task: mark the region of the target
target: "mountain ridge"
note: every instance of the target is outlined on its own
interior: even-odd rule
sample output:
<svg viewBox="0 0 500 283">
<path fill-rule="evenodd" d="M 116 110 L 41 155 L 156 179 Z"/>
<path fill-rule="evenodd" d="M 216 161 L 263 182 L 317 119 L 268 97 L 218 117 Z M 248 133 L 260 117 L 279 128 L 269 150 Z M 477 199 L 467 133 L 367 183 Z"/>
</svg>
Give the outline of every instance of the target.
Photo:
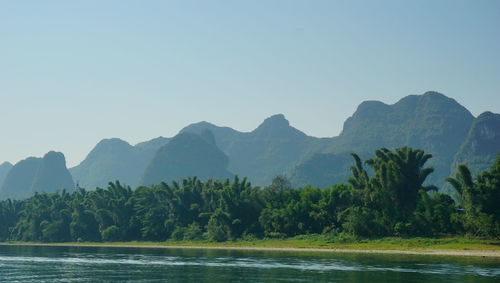
<svg viewBox="0 0 500 283">
<path fill-rule="evenodd" d="M 210 130 L 213 134 L 217 145 L 229 158 L 228 171 L 247 177 L 258 185 L 268 185 L 275 175 L 286 174 L 292 178 L 295 184 L 303 185 L 309 183 L 316 185 L 345 181 L 351 161 L 345 157 L 347 153 L 356 152 L 364 158 L 370 157 L 377 148 L 384 147 L 393 148 L 407 145 L 423 149 L 435 155 L 430 163 L 437 169 L 429 180 L 440 185 L 444 178 L 450 174 L 450 164 L 465 139 L 475 117 L 463 106 L 453 99 L 433 90 L 420 95 L 409 95 L 402 98 L 395 103 L 389 104 L 375 100 L 362 101 L 352 115 L 346 119 L 341 133 L 337 136 L 322 138 L 310 136 L 293 127 L 283 114 L 276 114 L 267 118 L 251 131 L 245 132 L 203 121 L 191 124 L 181 129 L 178 133 L 199 133 L 204 130 Z M 307 173 L 300 172 L 301 168 L 310 170 L 311 176 L 330 176 L 331 179 L 315 180 L 307 177 Z M 341 173 L 328 173 L 328 167 L 337 170 L 344 168 Z M 321 161 L 322 166 L 314 169 L 314 160 Z"/>
<path fill-rule="evenodd" d="M 341 133 L 337 136 L 322 138 L 310 136 L 292 126 L 283 114 L 275 114 L 265 119 L 251 131 L 245 132 L 203 121 L 188 125 L 181 129 L 178 135 L 185 133 L 196 134 L 220 150 L 228 159 L 226 171 L 248 178 L 256 185 L 263 186 L 268 185 L 275 176 L 281 174 L 289 175 L 295 185 L 309 184 L 322 187 L 336 183 L 345 182 L 353 161 L 349 154 L 355 152 L 365 159 L 371 157 L 376 149 L 383 147 L 391 148 L 409 146 L 422 149 L 434 155 L 429 164 L 437 169 L 429 179 L 433 184 L 442 185 L 444 178 L 451 174 L 456 164 L 462 160 L 469 163 L 475 168 L 488 168 L 494 154 L 498 149 L 494 147 L 482 158 L 480 153 L 470 149 L 470 145 L 476 142 L 488 142 L 488 139 L 480 138 L 481 129 L 485 127 L 494 133 L 491 143 L 496 145 L 500 129 L 496 123 L 500 114 L 485 112 L 476 118 L 463 106 L 454 99 L 434 91 L 430 91 L 423 94 L 405 96 L 395 103 L 389 104 L 375 100 L 362 101 L 352 115 L 345 120 Z M 102 139 L 79 165 L 69 169 L 75 181 L 87 189 L 106 186 L 108 182 L 118 180 L 133 187 L 140 185 L 145 172 L 161 148 L 169 144 L 174 138 L 159 137 L 133 145 L 118 138 Z"/>
</svg>

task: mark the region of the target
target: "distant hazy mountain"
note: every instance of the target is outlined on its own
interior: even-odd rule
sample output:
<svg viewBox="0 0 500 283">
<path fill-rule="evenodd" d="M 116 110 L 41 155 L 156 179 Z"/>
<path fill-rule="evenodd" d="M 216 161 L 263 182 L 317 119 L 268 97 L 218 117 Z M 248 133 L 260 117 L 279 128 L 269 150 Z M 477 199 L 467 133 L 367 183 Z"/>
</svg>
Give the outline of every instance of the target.
<svg viewBox="0 0 500 283">
<path fill-rule="evenodd" d="M 291 126 L 282 114 L 278 114 L 268 118 L 259 126 L 251 132 L 239 132 L 227 127 L 219 127 L 206 122 L 189 125 L 180 132 L 199 132 L 202 130 L 207 129 L 213 132 L 215 137 L 216 142 L 220 149 L 226 153 L 229 158 L 229 170 L 241 176 L 246 176 L 256 185 L 268 185 L 276 175 L 284 173 L 290 173 L 294 165 L 307 153 L 325 140 L 306 135 L 302 132 Z"/>
<path fill-rule="evenodd" d="M 0 165 L 0 189 L 1 189 L 3 182 L 5 178 L 9 172 L 10 170 L 13 166 L 12 164 L 8 162 L 5 162 Z"/>
<path fill-rule="evenodd" d="M 127 142 L 117 138 L 109 139 L 105 139 L 99 142 L 83 161 L 77 166 L 70 169 L 71 174 L 80 187 L 91 189 L 98 187 L 106 187 L 108 182 L 118 180 L 123 183 L 134 187 L 138 185 L 141 177 L 145 169 L 158 149 L 169 141 L 167 138 L 160 137 L 155 139 L 132 146 Z"/>
<path fill-rule="evenodd" d="M 53 192 L 62 189 L 73 190 L 75 186 L 71 175 L 66 166 L 66 161 L 63 153 L 51 151 L 45 155 L 42 159 L 34 179 L 33 184 L 31 190 L 34 192 Z"/>
<path fill-rule="evenodd" d="M 349 163 L 345 164 L 343 171 L 337 157 L 331 155 L 355 152 L 366 158 L 372 155 L 375 150 L 382 147 L 392 148 L 406 146 L 422 149 L 433 154 L 430 165 L 435 167 L 435 173 L 430 176 L 429 180 L 434 183 L 443 184 L 443 179 L 449 175 L 449 169 L 454 156 L 467 136 L 474 117 L 469 111 L 454 100 L 436 92 L 428 92 L 423 95 L 411 95 L 404 98 L 393 105 L 388 105 L 378 101 L 368 101 L 361 103 L 354 114 L 345 121 L 342 133 L 339 137 L 333 139 L 325 156 L 314 156 L 315 160 L 322 160 L 322 162 L 314 162 L 314 160 L 307 160 L 296 168 L 294 175 L 311 182 L 315 185 L 345 181 L 344 174 L 338 172 L 329 174 L 319 173 L 331 170 L 348 172 Z M 324 175 L 325 179 L 316 179 L 311 177 Z M 309 180 L 303 176 L 310 176 Z"/>
<path fill-rule="evenodd" d="M 63 154 L 58 152 L 49 152 L 42 158 L 31 157 L 21 161 L 14 165 L 7 175 L 0 191 L 0 198 L 3 199 L 7 198 L 20 199 L 28 197 L 32 195 L 36 192 L 54 192 L 63 189 L 70 191 L 74 189 L 74 184 L 70 174 L 66 166 L 66 162 Z"/>
<path fill-rule="evenodd" d="M 489 169 L 494 162 L 498 154 L 500 154 L 500 114 L 496 114 L 489 112 L 484 112 L 474 120 L 474 121 L 466 139 L 455 156 L 452 166 L 452 170 L 453 172 L 458 164 L 465 163 L 471 170 L 472 174 L 477 174 L 485 170 Z"/>
<path fill-rule="evenodd" d="M 280 114 L 268 118 L 252 132 L 242 132 L 226 127 L 222 127 L 206 122 L 192 124 L 182 129 L 180 133 L 200 133 L 206 130 L 212 131 L 215 141 L 215 145 L 229 158 L 227 171 L 247 177 L 256 185 L 266 186 L 277 174 L 288 174 L 296 185 L 310 184 L 323 187 L 336 183 L 346 181 L 352 161 L 349 153 L 355 152 L 365 159 L 372 156 L 375 150 L 384 147 L 391 148 L 407 146 L 422 149 L 434 155 L 429 164 L 435 167 L 435 173 L 430 176 L 429 182 L 442 186 L 444 178 L 450 175 L 450 169 L 455 162 L 465 162 L 473 166 L 473 170 L 481 170 L 489 167 L 498 148 L 498 114 L 486 113 L 474 120 L 473 115 L 464 107 L 452 99 L 436 92 L 428 92 L 422 95 L 410 95 L 391 105 L 376 101 L 366 101 L 360 104 L 354 114 L 345 121 L 342 133 L 338 137 L 326 138 L 317 138 L 309 136 L 291 126 L 284 116 Z M 165 138 L 159 138 L 132 146 L 126 142 L 118 139 L 103 140 L 98 144 L 81 164 L 70 170 L 75 180 L 83 187 L 91 189 L 97 186 L 106 186 L 109 181 L 117 180 L 133 186 L 139 185 L 142 175 L 146 183 L 163 178 L 188 174 L 184 169 L 172 175 L 161 175 L 167 172 L 175 172 L 165 160 L 178 164 L 182 161 L 173 152 L 178 150 L 193 160 L 196 156 L 191 156 L 179 144 L 168 146 L 169 140 Z M 153 163 L 153 157 L 160 147 L 163 154 L 157 154 Z M 215 160 L 201 160 L 205 162 L 219 162 L 215 155 Z M 211 157 L 197 151 L 199 156 Z"/>
<path fill-rule="evenodd" d="M 194 176 L 204 180 L 212 178 L 215 179 L 222 179 L 229 178 L 232 174 L 227 171 L 228 158 L 217 146 L 212 132 L 205 130 L 199 134 L 191 133 L 181 133 L 159 149 L 144 173 L 142 183 L 146 185 L 157 184 L 163 181 L 167 182 L 178 181 L 183 178 Z"/>
<path fill-rule="evenodd" d="M 9 172 L 6 177 L 0 191 L 0 199 L 12 198 L 16 199 L 20 199 L 31 195 L 31 188 L 36 175 L 38 169 L 42 163 L 41 158 L 29 157 L 29 158 L 22 160 L 15 164 L 13 168 Z"/>
<path fill-rule="evenodd" d="M 325 188 L 337 183 L 345 182 L 350 175 L 349 167 L 353 165 L 353 159 L 351 155 L 347 153 L 318 153 L 307 158 L 295 167 L 291 177 L 294 186 L 302 186 L 310 184 L 318 187 Z"/>
</svg>

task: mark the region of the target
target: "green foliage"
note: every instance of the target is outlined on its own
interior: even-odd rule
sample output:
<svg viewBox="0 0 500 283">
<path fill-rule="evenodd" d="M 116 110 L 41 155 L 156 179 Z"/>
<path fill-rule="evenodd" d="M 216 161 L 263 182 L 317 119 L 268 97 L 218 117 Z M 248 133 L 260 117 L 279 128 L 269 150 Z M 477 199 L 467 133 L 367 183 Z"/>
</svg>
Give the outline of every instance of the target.
<svg viewBox="0 0 500 283">
<path fill-rule="evenodd" d="M 229 215 L 223 211 L 219 208 L 213 213 L 208 222 L 207 227 L 207 235 L 209 240 L 218 242 L 225 241 L 231 238 L 230 228 L 228 223 L 229 221 Z"/>
<path fill-rule="evenodd" d="M 110 226 L 106 228 L 101 231 L 102 239 L 105 241 L 116 241 L 120 239 L 120 230 L 117 226 L 113 225 Z"/>
<path fill-rule="evenodd" d="M 0 241 L 4 241 L 10 238 L 11 231 L 16 224 L 19 220 L 19 212 L 21 208 L 21 202 L 9 200 L 4 201 L 0 201 Z"/>
<path fill-rule="evenodd" d="M 188 241 L 196 241 L 203 240 L 203 230 L 201 226 L 197 223 L 195 222 L 186 227 L 184 234 L 183 240 Z"/>
<path fill-rule="evenodd" d="M 415 217 L 414 224 L 416 229 L 420 231 L 420 235 L 427 236 L 451 234 L 461 230 L 460 228 L 460 224 L 457 218 L 459 215 L 456 213 L 454 200 L 450 196 L 445 194 L 437 193 L 430 195 L 420 191 L 419 199 L 415 213 Z"/>
<path fill-rule="evenodd" d="M 358 203 L 346 211 L 346 221 L 344 226 L 347 231 L 361 236 L 382 236 L 393 235 L 404 236 L 412 234 L 418 234 L 422 231 L 415 231 L 414 218 L 415 211 L 419 200 L 418 195 L 434 189 L 436 187 L 423 185 L 427 177 L 433 172 L 432 168 L 425 167 L 426 162 L 433 156 L 421 150 L 416 150 L 409 147 L 403 147 L 393 151 L 383 148 L 376 151 L 376 156 L 366 161 L 374 173 L 371 178 L 364 168 L 361 159 L 354 153 L 355 166 L 351 167 L 352 176 L 349 180 L 350 184 L 355 188 L 355 192 Z"/>
<path fill-rule="evenodd" d="M 308 186 L 293 189 L 287 177 L 278 175 L 269 186 L 262 188 L 253 186 L 244 178 L 202 181 L 196 177 L 186 178 L 180 182 L 162 183 L 148 187 L 142 186 L 133 190 L 117 181 L 108 184 L 107 188 L 90 191 L 79 189 L 71 193 L 64 191 L 57 193 L 37 193 L 33 197 L 20 201 L 0 201 L 0 240 L 55 242 L 108 241 L 163 241 L 167 240 L 190 241 L 208 240 L 213 242 L 232 241 L 240 239 L 283 238 L 307 239 L 317 237 L 343 242 L 366 237 L 374 238 L 392 236 L 405 237 L 426 236 L 443 236 L 456 234 L 481 236 L 493 238 L 500 236 L 500 214 L 498 204 L 500 200 L 500 155 L 492 168 L 474 177 L 466 166 L 460 166 L 456 176 L 447 180 L 457 189 L 460 201 L 458 207 L 449 195 L 430 192 L 436 188 L 424 184 L 426 179 L 433 170 L 425 165 L 431 156 L 420 150 L 407 147 L 393 150 L 381 149 L 365 162 L 357 155 L 353 154 L 354 162 L 349 184 L 339 184 L 323 189 Z"/>
<path fill-rule="evenodd" d="M 463 164 L 459 165 L 454 178 L 451 177 L 446 179 L 457 192 L 461 208 L 465 211 L 461 217 L 465 230 L 473 235 L 490 236 L 500 236 L 500 211 L 499 207 L 500 199 L 500 153 L 491 169 L 480 174 L 474 179 L 468 167 Z"/>
</svg>

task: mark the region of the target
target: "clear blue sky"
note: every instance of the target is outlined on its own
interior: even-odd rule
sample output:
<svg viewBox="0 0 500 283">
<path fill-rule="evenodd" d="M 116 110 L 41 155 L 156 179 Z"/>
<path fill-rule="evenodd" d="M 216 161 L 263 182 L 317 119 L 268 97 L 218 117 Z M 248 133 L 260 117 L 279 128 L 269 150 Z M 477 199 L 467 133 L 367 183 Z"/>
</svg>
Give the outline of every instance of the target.
<svg viewBox="0 0 500 283">
<path fill-rule="evenodd" d="M 249 132 L 271 114 L 283 113 L 295 127 L 313 136 L 335 136 L 340 133 L 343 122 L 363 100 L 378 100 L 393 104 L 403 96 L 435 90 L 454 98 L 477 115 L 486 110 L 500 113 L 500 1 L 440 1 L 351 1 L 318 0 L 204 1 L 49 1 L 0 0 L 0 118 L 1 124 L 0 161 L 16 162 L 28 156 L 40 156 L 50 150 L 63 151 L 70 166 L 78 164 L 101 138 L 119 137 L 133 144 L 159 136 L 173 136 L 185 125 L 203 120 Z"/>
</svg>

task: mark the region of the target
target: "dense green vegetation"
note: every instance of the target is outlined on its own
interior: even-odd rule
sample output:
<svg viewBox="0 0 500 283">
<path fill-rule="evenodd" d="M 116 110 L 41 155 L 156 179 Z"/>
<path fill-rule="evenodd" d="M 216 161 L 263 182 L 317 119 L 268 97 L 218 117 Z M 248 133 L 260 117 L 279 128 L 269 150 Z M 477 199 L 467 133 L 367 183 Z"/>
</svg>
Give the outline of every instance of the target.
<svg viewBox="0 0 500 283">
<path fill-rule="evenodd" d="M 134 190 L 118 182 L 110 183 L 108 188 L 89 191 L 79 189 L 70 194 L 64 191 L 57 193 L 37 193 L 33 197 L 20 201 L 5 200 L 0 202 L 0 240 L 59 242 L 104 241 L 123 241 L 199 240 L 222 241 L 239 239 L 248 240 L 259 238 L 278 238 L 317 234 L 356 237 L 469 235 L 494 238 L 500 236 L 500 155 L 491 169 L 473 178 L 466 166 L 460 166 L 456 176 L 447 180 L 457 189 L 458 204 L 448 195 L 435 192 L 438 188 L 426 185 L 425 181 L 434 170 L 425 165 L 432 156 L 420 150 L 404 147 L 393 151 L 383 148 L 376 151 L 375 156 L 364 162 L 354 153 L 354 164 L 351 168 L 352 174 L 347 184 L 337 184 L 323 190 L 310 186 L 294 189 L 286 178 L 277 176 L 270 185 L 262 188 L 253 186 L 245 179 L 201 181 L 197 178 L 186 178 L 182 182 L 162 183 L 152 186 L 141 186 Z"/>
</svg>

